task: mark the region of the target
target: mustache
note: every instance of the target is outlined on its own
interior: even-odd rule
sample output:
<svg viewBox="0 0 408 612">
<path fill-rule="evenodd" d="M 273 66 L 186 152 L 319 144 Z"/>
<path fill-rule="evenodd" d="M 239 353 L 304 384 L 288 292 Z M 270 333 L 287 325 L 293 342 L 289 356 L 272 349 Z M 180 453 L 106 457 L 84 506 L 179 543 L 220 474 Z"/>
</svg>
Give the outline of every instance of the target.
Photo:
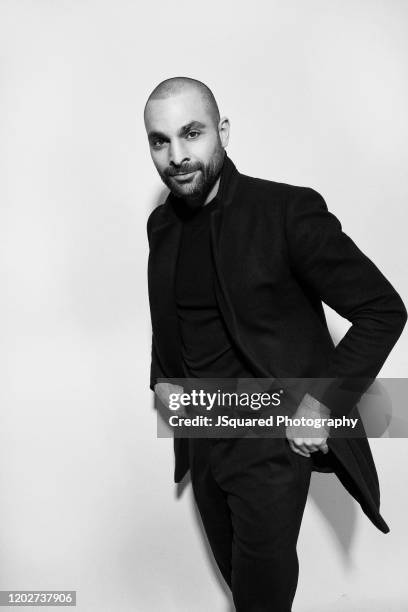
<svg viewBox="0 0 408 612">
<path fill-rule="evenodd" d="M 183 164 L 185 165 L 177 166 L 179 167 L 175 166 L 168 167 L 165 171 L 165 175 L 169 177 L 175 176 L 179 174 L 183 174 L 193 172 L 202 168 L 200 164 Z"/>
</svg>

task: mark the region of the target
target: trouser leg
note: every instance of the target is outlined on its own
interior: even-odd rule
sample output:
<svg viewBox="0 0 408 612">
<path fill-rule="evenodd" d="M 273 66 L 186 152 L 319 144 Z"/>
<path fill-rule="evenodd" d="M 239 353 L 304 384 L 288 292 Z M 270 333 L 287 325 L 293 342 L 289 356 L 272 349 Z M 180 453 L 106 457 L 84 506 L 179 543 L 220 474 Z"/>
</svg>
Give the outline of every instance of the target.
<svg viewBox="0 0 408 612">
<path fill-rule="evenodd" d="M 194 496 L 210 546 L 216 562 L 226 583 L 231 589 L 231 576 L 232 542 L 233 535 L 230 509 L 227 502 L 227 495 L 219 486 L 213 477 L 210 462 L 210 455 L 213 441 L 205 438 L 190 440 L 190 466 L 192 487 Z"/>
<path fill-rule="evenodd" d="M 290 448 L 285 438 L 254 438 L 252 439 L 210 440 L 207 452 L 201 453 L 201 462 L 193 464 L 192 478 L 196 499 L 214 555 L 222 558 L 223 566 L 228 567 L 227 557 L 230 539 L 231 588 L 237 612 L 290 612 L 298 580 L 298 562 L 296 546 L 309 486 L 311 471 L 311 459 L 295 454 Z M 221 525 L 228 524 L 228 511 L 231 528 L 226 536 Z M 204 472 L 196 468 L 206 466 Z M 217 512 L 218 507 L 222 507 L 221 514 Z M 211 500 L 218 500 L 215 504 Z"/>
</svg>

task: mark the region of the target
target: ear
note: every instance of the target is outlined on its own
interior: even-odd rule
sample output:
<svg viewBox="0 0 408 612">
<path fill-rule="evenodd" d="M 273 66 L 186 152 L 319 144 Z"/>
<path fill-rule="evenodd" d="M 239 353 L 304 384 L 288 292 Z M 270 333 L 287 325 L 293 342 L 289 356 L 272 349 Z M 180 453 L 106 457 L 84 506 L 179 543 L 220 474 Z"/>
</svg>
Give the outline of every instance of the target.
<svg viewBox="0 0 408 612">
<path fill-rule="evenodd" d="M 218 124 L 218 130 L 220 138 L 223 148 L 227 146 L 229 141 L 230 125 L 229 119 L 226 117 L 221 117 L 221 118 Z"/>
</svg>

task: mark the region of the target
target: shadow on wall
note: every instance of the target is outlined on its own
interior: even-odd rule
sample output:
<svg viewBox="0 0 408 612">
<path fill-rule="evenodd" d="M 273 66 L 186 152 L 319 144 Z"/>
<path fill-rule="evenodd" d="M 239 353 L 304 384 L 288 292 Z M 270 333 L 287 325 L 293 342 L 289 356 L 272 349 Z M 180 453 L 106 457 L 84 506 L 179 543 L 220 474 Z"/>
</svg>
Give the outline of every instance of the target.
<svg viewBox="0 0 408 612">
<path fill-rule="evenodd" d="M 352 497 L 345 489 L 337 477 L 334 473 L 325 473 L 313 472 L 311 482 L 309 493 L 309 497 L 317 507 L 321 515 L 330 526 L 336 538 L 339 554 L 345 567 L 351 567 L 351 562 L 350 552 L 352 541 L 355 536 L 357 516 L 359 509 L 358 503 Z"/>
<path fill-rule="evenodd" d="M 190 502 L 191 507 L 195 522 L 196 522 L 197 530 L 200 534 L 203 546 L 207 559 L 208 564 L 212 569 L 226 598 L 226 605 L 225 612 L 235 612 L 236 609 L 234 605 L 231 592 L 222 575 L 215 560 L 203 526 L 198 508 L 193 498 L 193 494 L 192 493 Z M 181 497 L 186 487 L 191 483 L 190 472 L 188 472 L 181 482 L 176 485 L 176 491 L 175 496 L 177 501 Z"/>
</svg>

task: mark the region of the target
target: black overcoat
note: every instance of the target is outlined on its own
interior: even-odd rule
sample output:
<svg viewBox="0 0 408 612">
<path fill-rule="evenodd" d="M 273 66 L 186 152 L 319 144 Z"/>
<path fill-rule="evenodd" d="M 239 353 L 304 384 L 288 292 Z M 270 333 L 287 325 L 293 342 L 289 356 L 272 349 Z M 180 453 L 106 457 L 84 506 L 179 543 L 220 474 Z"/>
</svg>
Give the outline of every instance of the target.
<svg viewBox="0 0 408 612">
<path fill-rule="evenodd" d="M 314 189 L 250 177 L 239 172 L 226 154 L 220 182 L 221 204 L 211 214 L 211 239 L 216 271 L 216 292 L 222 315 L 239 352 L 256 376 L 265 378 L 317 377 L 317 383 L 309 391 L 331 409 L 336 409 L 346 397 L 338 391 L 344 382 L 354 380 L 355 401 L 374 380 L 401 333 L 407 318 L 407 311 L 398 293 L 374 264 L 342 230 L 340 222 L 328 209 L 322 196 Z M 159 377 L 182 379 L 180 339 L 174 289 L 176 264 L 182 224 L 177 213 L 177 199 L 170 194 L 164 203 L 153 210 L 147 222 L 149 246 L 148 280 L 152 327 L 151 389 Z M 334 472 L 373 523 L 384 533 L 390 531 L 380 512 L 380 493 L 377 473 L 367 438 L 328 438 L 329 454 L 312 453 L 313 470 Z M 351 326 L 336 347 L 329 333 L 321 301 L 351 322 Z M 174 438 L 175 482 L 180 482 L 189 468 L 187 438 Z"/>
</svg>

